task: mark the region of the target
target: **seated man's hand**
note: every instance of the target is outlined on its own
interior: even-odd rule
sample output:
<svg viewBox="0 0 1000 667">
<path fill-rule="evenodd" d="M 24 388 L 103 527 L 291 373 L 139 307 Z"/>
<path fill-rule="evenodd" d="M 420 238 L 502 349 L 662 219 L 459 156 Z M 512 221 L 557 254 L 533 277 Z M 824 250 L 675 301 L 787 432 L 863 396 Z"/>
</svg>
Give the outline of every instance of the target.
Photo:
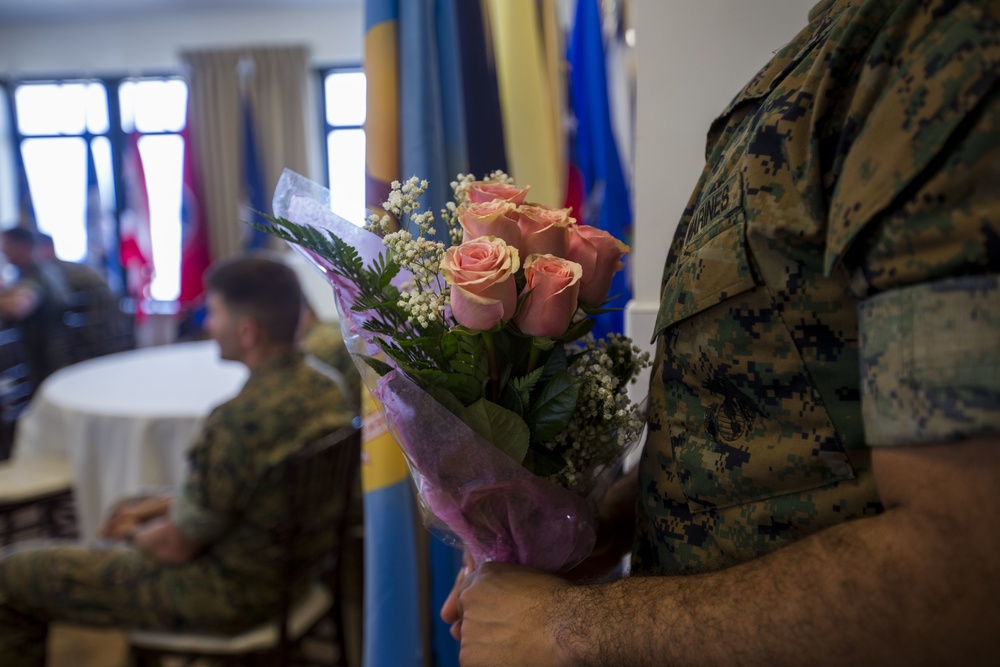
<svg viewBox="0 0 1000 667">
<path fill-rule="evenodd" d="M 140 525 L 152 519 L 164 516 L 169 510 L 173 498 L 166 496 L 132 498 L 120 501 L 113 506 L 106 520 L 99 528 L 99 535 L 106 539 L 129 539 L 135 534 Z"/>
</svg>

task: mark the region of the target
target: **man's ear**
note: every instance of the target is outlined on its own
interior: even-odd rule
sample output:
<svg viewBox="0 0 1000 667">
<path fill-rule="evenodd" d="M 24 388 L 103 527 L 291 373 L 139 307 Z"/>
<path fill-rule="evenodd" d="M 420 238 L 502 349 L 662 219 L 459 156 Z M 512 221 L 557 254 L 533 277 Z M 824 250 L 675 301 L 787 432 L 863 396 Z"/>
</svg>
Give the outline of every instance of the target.
<svg viewBox="0 0 1000 667">
<path fill-rule="evenodd" d="M 254 348 L 260 345 L 263 332 L 259 323 L 251 317 L 245 315 L 240 318 L 237 329 L 240 342 L 244 349 L 249 349 Z"/>
</svg>

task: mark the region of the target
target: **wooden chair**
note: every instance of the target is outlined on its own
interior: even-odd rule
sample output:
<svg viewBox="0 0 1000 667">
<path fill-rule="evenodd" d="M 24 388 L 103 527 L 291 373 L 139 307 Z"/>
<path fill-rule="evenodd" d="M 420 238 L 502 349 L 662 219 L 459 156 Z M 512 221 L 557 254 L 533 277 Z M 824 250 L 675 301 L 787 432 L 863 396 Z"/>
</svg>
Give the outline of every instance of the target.
<svg viewBox="0 0 1000 667">
<path fill-rule="evenodd" d="M 339 554 L 340 546 L 346 543 L 349 529 L 350 505 L 360 460 L 360 428 L 352 426 L 326 436 L 291 457 L 287 463 L 285 480 L 287 520 L 282 532 L 283 554 L 277 576 L 281 594 L 273 620 L 232 636 L 195 633 L 147 631 L 133 630 L 125 634 L 135 666 L 156 665 L 161 657 L 180 657 L 192 661 L 205 658 L 228 664 L 245 665 L 259 664 L 277 667 L 289 665 L 345 665 L 344 626 L 340 603 L 341 561 Z M 296 555 L 302 551 L 298 546 L 329 530 L 336 536 L 327 564 L 329 575 L 311 584 L 310 588 L 296 600 L 292 600 L 292 587 L 302 569 L 311 567 Z M 302 655 L 292 655 L 305 638 L 314 632 L 325 618 L 333 625 L 335 659 L 329 662 L 308 659 Z"/>
<path fill-rule="evenodd" d="M 11 543 L 22 537 L 75 537 L 75 528 L 65 531 L 59 519 L 63 510 L 72 511 L 72 473 L 68 463 L 59 459 L 30 457 L 12 459 L 0 463 L 0 547 Z"/>
<path fill-rule="evenodd" d="M 19 326 L 0 323 L 0 461 L 9 457 L 12 450 L 16 422 L 33 395 L 35 388 L 30 367 L 27 361 L 27 352 Z"/>
</svg>

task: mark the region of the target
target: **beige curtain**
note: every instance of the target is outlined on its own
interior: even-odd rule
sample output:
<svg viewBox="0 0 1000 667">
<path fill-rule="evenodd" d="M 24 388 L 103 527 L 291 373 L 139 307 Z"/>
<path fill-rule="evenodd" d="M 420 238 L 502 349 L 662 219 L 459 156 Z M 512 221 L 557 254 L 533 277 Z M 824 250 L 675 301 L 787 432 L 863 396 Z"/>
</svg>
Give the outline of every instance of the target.
<svg viewBox="0 0 1000 667">
<path fill-rule="evenodd" d="M 250 228 L 242 222 L 243 187 L 242 178 L 244 160 L 242 98 L 249 101 L 253 121 L 267 212 L 278 178 L 285 167 L 304 174 L 309 170 L 305 136 L 305 105 L 308 75 L 308 52 L 305 47 L 260 47 L 220 50 L 186 51 L 180 55 L 186 67 L 189 87 L 189 108 L 188 121 L 195 152 L 212 258 L 219 259 L 241 253 Z"/>
</svg>

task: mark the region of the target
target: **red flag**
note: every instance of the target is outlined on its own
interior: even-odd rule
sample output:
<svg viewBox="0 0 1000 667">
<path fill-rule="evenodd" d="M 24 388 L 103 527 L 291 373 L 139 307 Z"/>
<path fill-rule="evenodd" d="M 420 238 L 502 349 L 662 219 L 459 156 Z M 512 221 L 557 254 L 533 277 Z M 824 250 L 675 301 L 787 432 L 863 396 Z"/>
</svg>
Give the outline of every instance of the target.
<svg viewBox="0 0 1000 667">
<path fill-rule="evenodd" d="M 125 268 L 128 294 L 140 302 L 149 298 L 149 287 L 152 275 L 152 257 L 148 200 L 144 170 L 138 144 L 140 136 L 139 132 L 131 132 L 127 134 L 122 165 L 122 176 L 124 183 L 124 200 L 125 205 L 120 222 L 120 244 L 119 253 L 121 264 Z"/>
<path fill-rule="evenodd" d="M 178 299 L 182 307 L 197 299 L 203 293 L 202 275 L 211 263 L 207 235 L 194 164 L 194 149 L 187 127 L 180 133 L 184 143 L 183 166 L 183 188 L 181 209 L 181 222 L 182 228 L 181 241 L 180 293 Z"/>
</svg>

